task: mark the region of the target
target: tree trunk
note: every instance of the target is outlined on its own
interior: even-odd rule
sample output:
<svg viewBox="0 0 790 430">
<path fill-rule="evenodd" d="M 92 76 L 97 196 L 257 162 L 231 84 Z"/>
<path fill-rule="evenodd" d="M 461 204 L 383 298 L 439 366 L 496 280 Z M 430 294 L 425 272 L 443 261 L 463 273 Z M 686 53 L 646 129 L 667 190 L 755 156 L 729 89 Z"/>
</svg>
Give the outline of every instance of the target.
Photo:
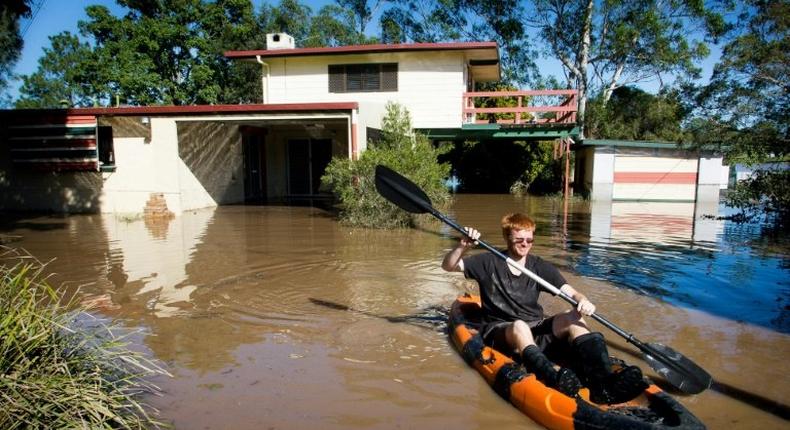
<svg viewBox="0 0 790 430">
<path fill-rule="evenodd" d="M 588 0 L 587 6 L 585 11 L 584 20 L 582 31 L 581 45 L 577 57 L 577 86 L 579 94 L 577 116 L 580 129 L 579 139 L 584 139 L 584 133 L 585 117 L 587 97 L 587 72 L 590 53 L 592 24 L 592 16 L 594 4 L 594 0 Z"/>
<path fill-rule="evenodd" d="M 617 87 L 617 83 L 619 80 L 624 68 L 625 60 L 624 60 L 618 64 L 614 73 L 608 85 L 604 91 L 603 96 L 603 106 L 607 106 L 606 105 L 610 99 L 613 92 Z"/>
</svg>

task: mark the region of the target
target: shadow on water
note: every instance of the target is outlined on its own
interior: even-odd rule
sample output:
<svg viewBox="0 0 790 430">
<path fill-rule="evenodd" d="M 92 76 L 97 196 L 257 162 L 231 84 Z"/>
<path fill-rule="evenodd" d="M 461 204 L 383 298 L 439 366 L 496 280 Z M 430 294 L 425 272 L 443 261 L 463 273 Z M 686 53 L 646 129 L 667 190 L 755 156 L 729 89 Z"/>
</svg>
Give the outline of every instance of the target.
<svg viewBox="0 0 790 430">
<path fill-rule="evenodd" d="M 709 389 L 723 395 L 733 399 L 774 415 L 785 420 L 790 420 L 790 406 L 785 404 L 778 400 L 773 400 L 763 396 L 745 390 L 726 383 L 714 380 L 712 385 Z M 651 375 L 650 379 L 664 391 L 670 393 L 674 396 L 687 396 L 686 394 L 670 385 L 664 378 L 655 375 Z M 613 349 L 637 359 L 641 358 L 642 354 L 633 348 L 624 346 L 610 342 L 607 342 L 609 348 Z"/>
<path fill-rule="evenodd" d="M 785 420 L 790 420 L 790 406 L 780 402 L 781 401 L 774 400 L 758 395 L 728 384 L 714 381 L 711 390 L 715 391 L 723 395 L 750 405 L 763 411 L 774 415 Z"/>
<path fill-rule="evenodd" d="M 67 228 L 68 224 L 67 215 L 58 215 L 43 213 L 11 212 L 4 212 L 0 214 L 0 231 L 7 231 L 23 229 L 42 232 Z"/>
<path fill-rule="evenodd" d="M 339 311 L 347 311 L 385 320 L 392 323 L 405 323 L 420 327 L 440 330 L 446 332 L 446 324 L 449 311 L 446 307 L 440 306 L 432 306 L 425 308 L 417 314 L 397 316 L 381 315 L 354 308 L 334 302 L 310 297 L 309 301 L 316 305 Z"/>
</svg>

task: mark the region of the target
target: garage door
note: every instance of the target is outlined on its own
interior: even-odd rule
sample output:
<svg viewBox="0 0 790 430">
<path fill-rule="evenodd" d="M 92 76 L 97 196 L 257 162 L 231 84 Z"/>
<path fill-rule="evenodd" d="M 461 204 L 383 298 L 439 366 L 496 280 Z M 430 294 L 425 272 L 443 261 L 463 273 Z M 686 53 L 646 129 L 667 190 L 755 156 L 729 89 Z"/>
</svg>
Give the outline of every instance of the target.
<svg viewBox="0 0 790 430">
<path fill-rule="evenodd" d="M 616 154 L 614 166 L 613 189 L 613 200 L 649 200 L 672 201 L 694 201 L 695 197 L 698 162 L 697 158 L 689 158 L 653 155 L 646 152 L 642 153 Z"/>
</svg>

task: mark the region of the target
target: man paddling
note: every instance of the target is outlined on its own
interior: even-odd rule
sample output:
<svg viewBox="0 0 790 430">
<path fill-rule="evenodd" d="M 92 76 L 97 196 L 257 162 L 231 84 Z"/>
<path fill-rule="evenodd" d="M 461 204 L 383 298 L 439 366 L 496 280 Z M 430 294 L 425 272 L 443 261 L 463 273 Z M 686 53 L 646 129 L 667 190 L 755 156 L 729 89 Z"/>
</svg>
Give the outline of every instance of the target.
<svg viewBox="0 0 790 430">
<path fill-rule="evenodd" d="M 463 237 L 458 245 L 445 255 L 442 264 L 443 270 L 463 272 L 465 276 L 478 282 L 483 312 L 481 331 L 484 343 L 500 351 L 520 354 L 525 367 L 544 383 L 568 395 L 575 395 L 582 384 L 574 371 L 568 368 L 555 369 L 544 353 L 564 354 L 575 353 L 582 379 L 590 390 L 592 401 L 598 403 L 620 403 L 634 398 L 647 387 L 637 366 L 627 366 L 614 373 L 602 334 L 590 332 L 582 316 L 594 314 L 596 307 L 586 297 L 570 286 L 555 267 L 541 258 L 529 253 L 534 239 L 535 222 L 522 213 L 507 214 L 502 220 L 502 231 L 507 244 L 507 253 L 510 258 L 555 286 L 579 303 L 575 309 L 547 317 L 538 301 L 541 289 L 537 282 L 489 252 L 463 257 L 466 252 L 481 235 L 476 229 L 465 227 L 469 237 Z"/>
</svg>

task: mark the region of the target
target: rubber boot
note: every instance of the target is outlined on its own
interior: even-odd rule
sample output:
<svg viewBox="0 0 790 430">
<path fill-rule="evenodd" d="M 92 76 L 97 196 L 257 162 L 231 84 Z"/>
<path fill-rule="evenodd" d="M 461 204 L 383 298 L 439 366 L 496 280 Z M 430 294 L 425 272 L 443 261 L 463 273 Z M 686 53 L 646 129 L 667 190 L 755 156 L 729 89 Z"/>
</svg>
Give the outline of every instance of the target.
<svg viewBox="0 0 790 430">
<path fill-rule="evenodd" d="M 616 372 L 612 372 L 612 365 L 605 341 L 601 333 L 588 333 L 573 340 L 573 346 L 580 361 L 579 368 L 583 373 L 583 378 L 590 391 L 590 399 L 594 402 L 600 404 L 613 404 L 626 402 L 634 398 L 644 391 L 648 386 L 643 377 L 641 370 L 635 366 L 627 366 L 620 369 Z"/>
<path fill-rule="evenodd" d="M 552 364 L 536 345 L 529 345 L 522 352 L 522 358 L 525 368 L 536 375 L 537 379 L 550 387 L 554 388 L 563 393 L 572 397 L 576 395 L 581 387 L 581 383 L 573 371 L 567 368 L 562 368 L 555 370 Z"/>
</svg>

